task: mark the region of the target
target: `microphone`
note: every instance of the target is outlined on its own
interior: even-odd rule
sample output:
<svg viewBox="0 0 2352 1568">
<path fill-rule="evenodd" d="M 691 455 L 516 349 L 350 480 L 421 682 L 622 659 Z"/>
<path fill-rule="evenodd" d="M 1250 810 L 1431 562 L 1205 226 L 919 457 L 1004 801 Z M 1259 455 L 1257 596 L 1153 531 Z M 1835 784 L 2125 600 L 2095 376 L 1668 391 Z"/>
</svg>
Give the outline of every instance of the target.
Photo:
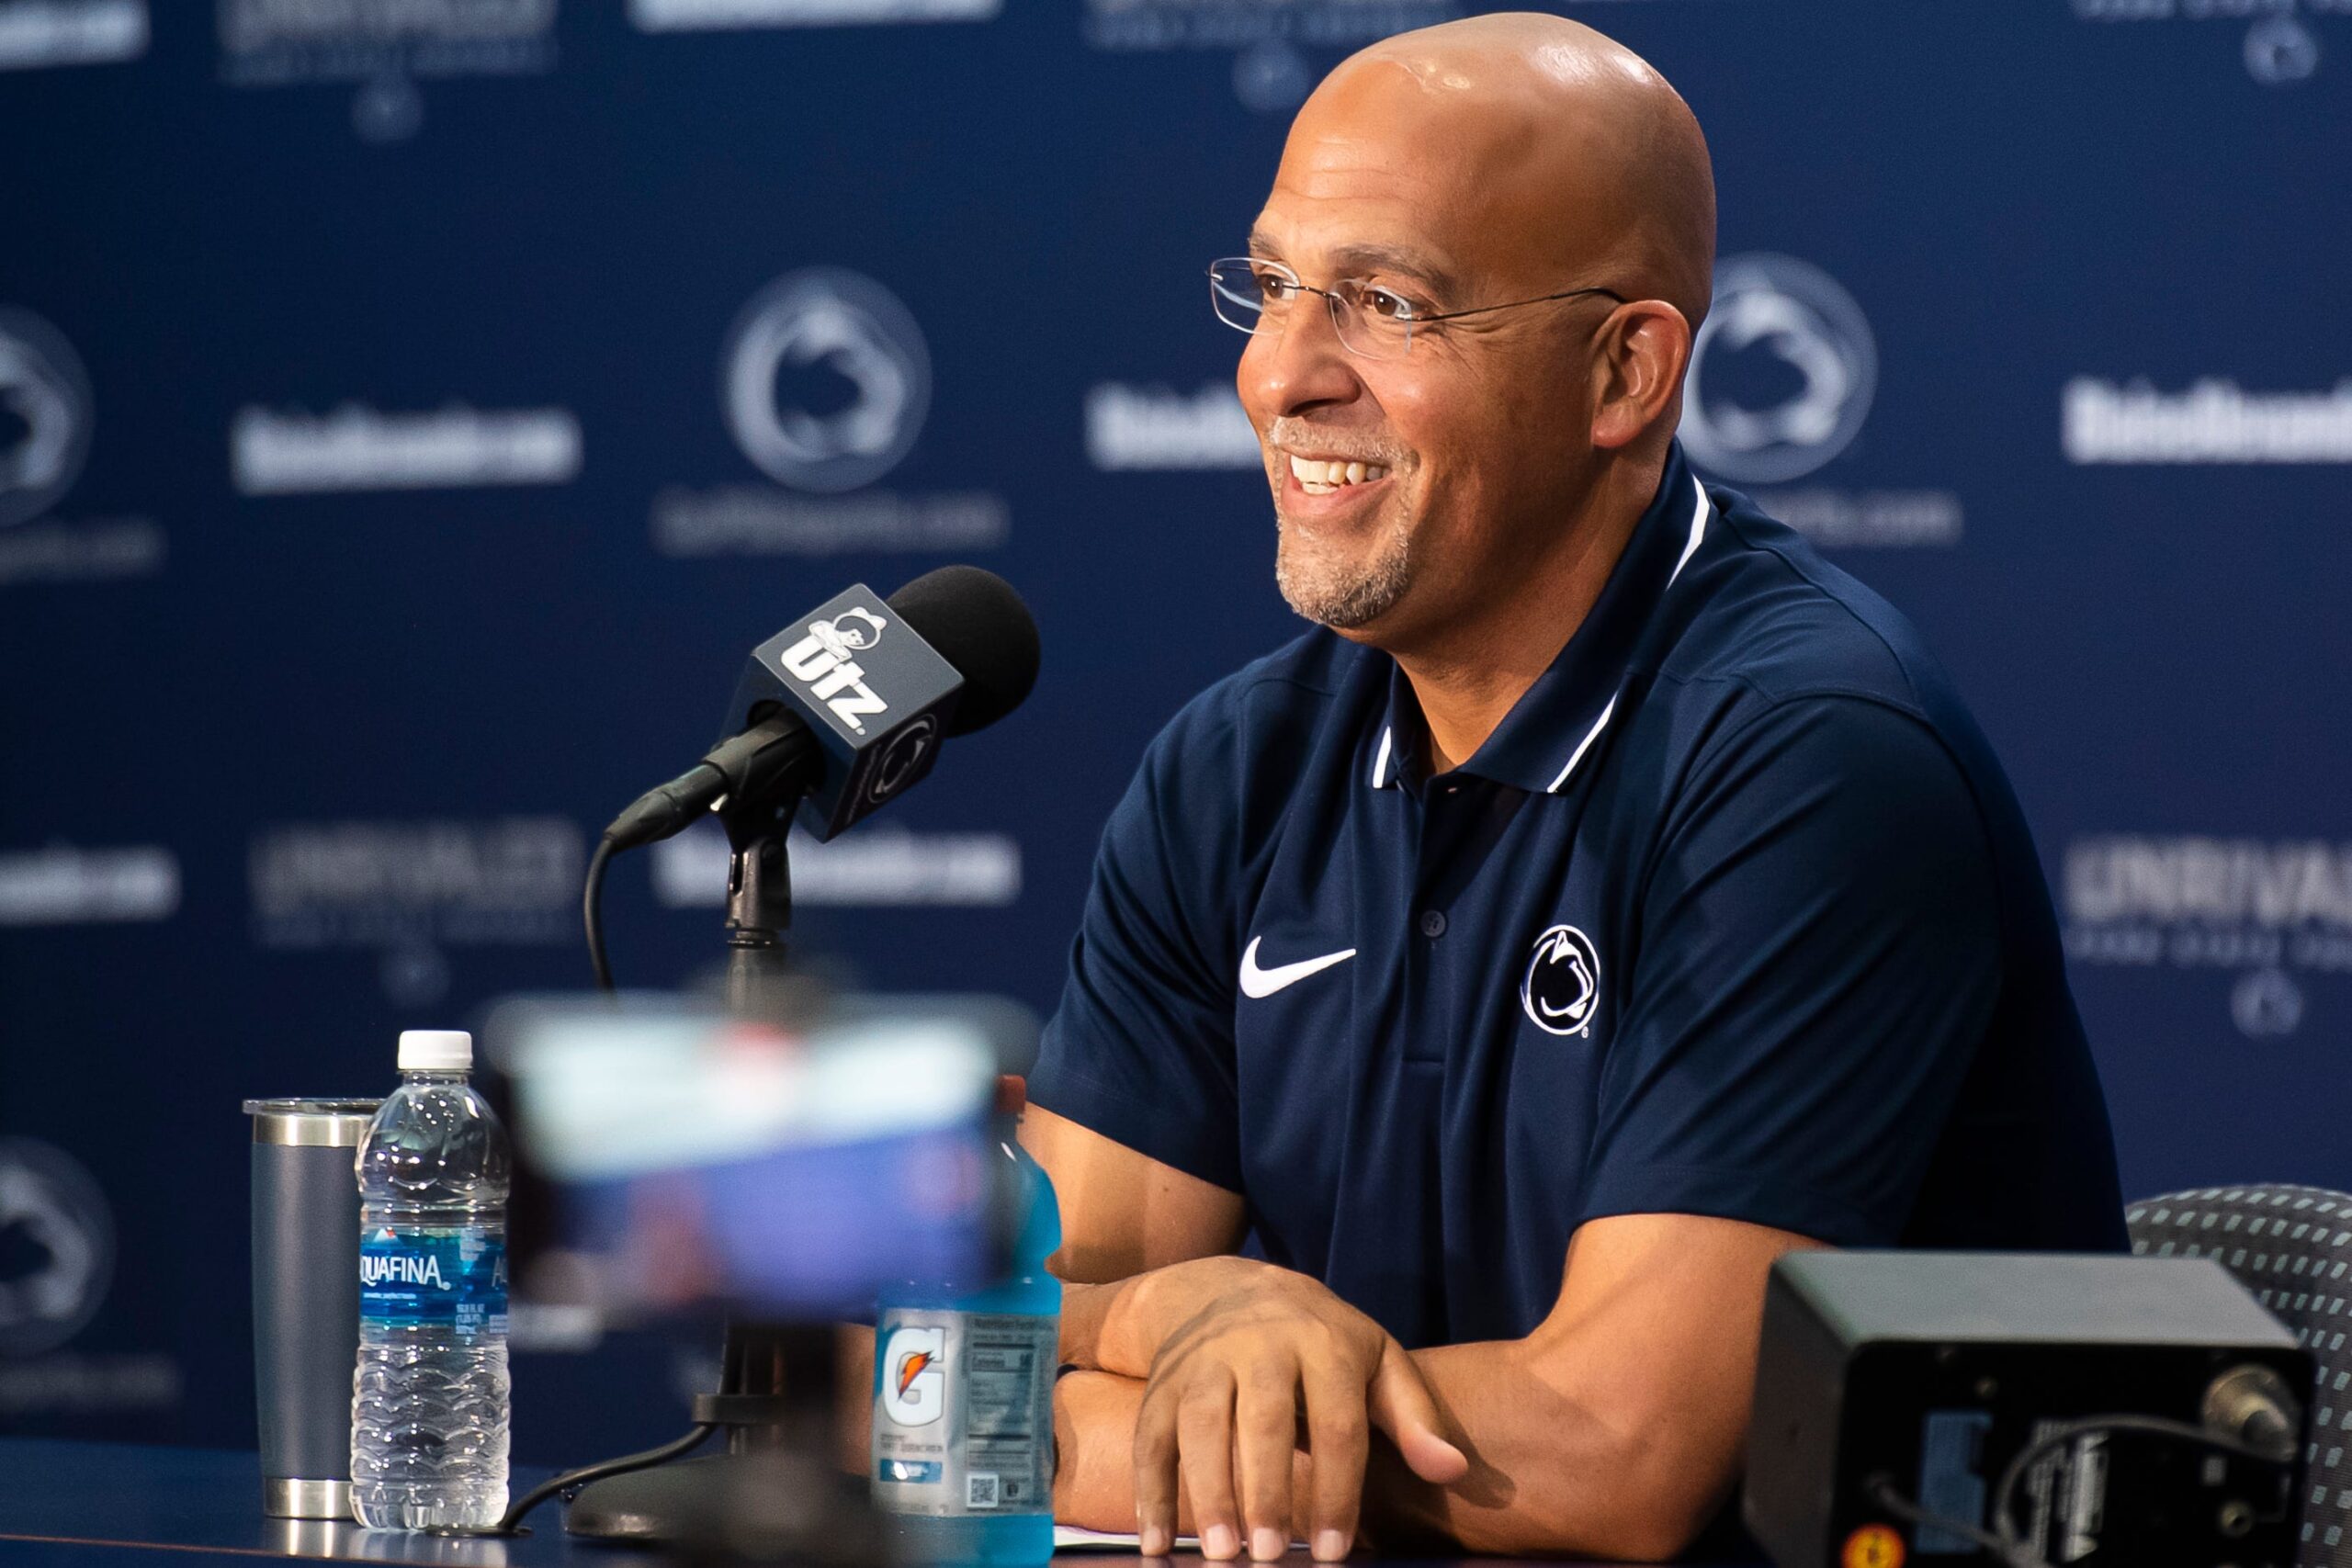
<svg viewBox="0 0 2352 1568">
<path fill-rule="evenodd" d="M 1016 708 L 1033 688 L 1039 665 L 1039 635 L 1027 605 L 1005 580 L 976 567 L 954 564 L 914 579 L 884 602 L 864 584 L 855 584 L 756 648 L 736 689 L 721 739 L 695 768 L 639 797 L 602 834 L 610 853 L 675 835 L 705 813 L 746 804 L 786 806 L 807 801 L 812 836 L 826 840 L 921 781 L 935 761 L 940 741 L 985 728 Z"/>
</svg>

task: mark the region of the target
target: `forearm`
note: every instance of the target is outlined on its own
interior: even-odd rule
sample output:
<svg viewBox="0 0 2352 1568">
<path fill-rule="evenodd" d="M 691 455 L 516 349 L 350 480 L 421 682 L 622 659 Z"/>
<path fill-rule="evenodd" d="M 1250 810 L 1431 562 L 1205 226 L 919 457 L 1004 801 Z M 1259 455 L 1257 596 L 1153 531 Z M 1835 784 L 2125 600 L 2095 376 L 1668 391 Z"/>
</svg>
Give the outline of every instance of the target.
<svg viewBox="0 0 2352 1568">
<path fill-rule="evenodd" d="M 1738 1434 L 1708 1429 L 1695 1445 L 1675 1420 L 1633 1419 L 1614 1423 L 1600 1413 L 1656 1410 L 1636 1368 L 1612 1373 L 1601 1357 L 1585 1362 L 1591 1374 L 1572 1387 L 1523 1340 L 1434 1347 L 1411 1353 L 1440 1407 L 1447 1436 L 1472 1461 L 1465 1478 L 1441 1487 L 1414 1476 L 1389 1444 L 1375 1444 L 1363 1495 L 1366 1531 L 1386 1550 L 1435 1546 L 1478 1553 L 1586 1555 L 1614 1560 L 1657 1560 L 1675 1555 L 1696 1534 L 1726 1495 Z"/>
<path fill-rule="evenodd" d="M 1102 1371 L 1080 1370 L 1063 1376 L 1057 1381 L 1054 1401 L 1055 1461 L 1054 1511 L 1057 1522 L 1104 1531 L 1130 1531 L 1136 1528 L 1133 1434 L 1144 1391 L 1144 1382 Z"/>
</svg>

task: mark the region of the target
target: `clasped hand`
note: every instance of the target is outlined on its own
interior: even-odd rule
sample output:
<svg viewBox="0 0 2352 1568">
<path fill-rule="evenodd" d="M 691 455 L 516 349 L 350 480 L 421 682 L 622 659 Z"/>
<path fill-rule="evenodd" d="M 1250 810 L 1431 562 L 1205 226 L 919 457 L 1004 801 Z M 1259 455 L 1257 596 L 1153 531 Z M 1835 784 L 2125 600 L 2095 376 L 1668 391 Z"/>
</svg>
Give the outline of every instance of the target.
<svg viewBox="0 0 2352 1568">
<path fill-rule="evenodd" d="M 1415 1473 L 1438 1484 L 1459 1479 L 1468 1469 L 1465 1456 L 1442 1435 L 1437 1404 L 1407 1351 L 1375 1322 L 1306 1275 L 1253 1260 L 1222 1256 L 1173 1265 L 1127 1281 L 1103 1326 L 1096 1354 L 1103 1370 L 1147 1379 L 1134 1445 L 1138 1534 L 1145 1555 L 1166 1554 L 1175 1540 L 1179 1484 L 1188 1497 L 1204 1557 L 1230 1560 L 1245 1543 L 1255 1560 L 1279 1558 L 1302 1524 L 1316 1559 L 1344 1558 L 1355 1537 L 1372 1431 L 1384 1433 Z"/>
</svg>

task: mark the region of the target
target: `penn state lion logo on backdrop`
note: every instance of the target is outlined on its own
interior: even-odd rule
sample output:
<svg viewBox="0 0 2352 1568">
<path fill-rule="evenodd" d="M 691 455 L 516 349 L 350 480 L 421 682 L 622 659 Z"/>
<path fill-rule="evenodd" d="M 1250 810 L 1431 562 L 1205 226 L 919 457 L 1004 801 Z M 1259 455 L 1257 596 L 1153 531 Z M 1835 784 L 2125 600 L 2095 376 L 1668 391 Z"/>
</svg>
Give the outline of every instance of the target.
<svg viewBox="0 0 2352 1568">
<path fill-rule="evenodd" d="M 1550 927 L 1536 940 L 1520 991 L 1522 1008 L 1532 1022 L 1548 1032 L 1564 1036 L 1587 1035 L 1598 1010 L 1600 962 L 1592 942 L 1576 927 L 1564 924 Z"/>
<path fill-rule="evenodd" d="M 721 401 L 729 428 L 744 456 L 776 482 L 805 492 L 839 493 L 868 484 L 894 468 L 910 450 L 924 423 L 932 389 L 927 346 L 913 316 L 896 297 L 872 278 L 839 267 L 817 267 L 786 276 L 764 288 L 744 308 L 729 335 L 721 365 Z M 847 396 L 802 398 L 811 389 L 787 387 L 785 377 L 827 372 Z"/>
<path fill-rule="evenodd" d="M 1693 343 L 1679 435 L 1699 467 L 1735 483 L 1780 484 L 1809 474 L 1840 455 L 1859 434 L 1872 403 L 1877 368 L 1875 344 L 1867 321 L 1850 294 L 1825 271 L 1795 257 L 1758 253 L 1724 259 L 1717 266 L 1711 309 Z"/>
<path fill-rule="evenodd" d="M 91 425 L 91 396 L 86 376 L 70 344 L 43 320 L 21 310 L 0 309 L 0 526 L 29 520 L 47 511 L 74 482 L 86 453 Z"/>
<path fill-rule="evenodd" d="M 98 1312 L 111 1282 L 116 1244 L 110 1210 L 96 1182 L 77 1160 L 53 1145 L 28 1138 L 0 1137 L 0 1357 L 29 1357 L 68 1342 Z"/>
</svg>

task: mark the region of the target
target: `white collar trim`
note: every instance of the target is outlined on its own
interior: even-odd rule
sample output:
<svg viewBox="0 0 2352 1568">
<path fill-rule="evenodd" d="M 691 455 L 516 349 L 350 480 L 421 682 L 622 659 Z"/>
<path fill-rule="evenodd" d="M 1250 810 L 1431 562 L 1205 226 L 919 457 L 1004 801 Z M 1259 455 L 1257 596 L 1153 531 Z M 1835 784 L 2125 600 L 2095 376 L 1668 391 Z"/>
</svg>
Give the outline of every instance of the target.
<svg viewBox="0 0 2352 1568">
<path fill-rule="evenodd" d="M 1688 536 L 1667 585 L 1669 589 L 1702 543 L 1713 509 L 1702 484 L 1694 477 L 1695 507 Z M 1548 787 L 1547 793 L 1560 792 L 1611 720 L 1620 690 L 1611 699 L 1588 732 L 1579 740 L 1562 770 Z M 1396 781 L 1391 764 L 1393 753 L 1393 727 L 1385 727 L 1370 775 L 1370 787 L 1379 790 Z"/>
<path fill-rule="evenodd" d="M 1688 538 L 1667 585 L 1670 589 L 1702 541 L 1713 507 L 1702 485 L 1694 476 L 1692 481 L 1696 503 Z M 1613 716 L 1615 704 L 1622 693 L 1622 686 L 1618 694 L 1613 694 L 1591 728 L 1577 744 L 1559 774 L 1548 787 L 1547 793 L 1557 793 L 1565 786 Z"/>
</svg>

